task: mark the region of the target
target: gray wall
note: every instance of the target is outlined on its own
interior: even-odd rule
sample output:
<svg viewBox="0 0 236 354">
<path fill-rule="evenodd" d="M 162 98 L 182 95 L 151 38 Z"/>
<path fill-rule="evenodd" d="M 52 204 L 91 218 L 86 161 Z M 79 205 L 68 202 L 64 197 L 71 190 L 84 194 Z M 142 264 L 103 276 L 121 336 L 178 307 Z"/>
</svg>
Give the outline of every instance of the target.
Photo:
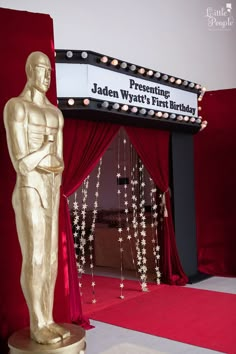
<svg viewBox="0 0 236 354">
<path fill-rule="evenodd" d="M 236 49 L 236 0 L 231 1 L 232 8 L 231 15 L 235 20 L 234 24 L 224 29 L 217 25 L 208 24 L 207 12 L 225 10 L 226 1 L 218 0 L 148 0 L 144 1 L 138 0 L 120 0 L 116 2 L 108 0 L 69 0 L 65 1 L 51 0 L 0 0 L 0 6 L 9 8 L 50 14 L 54 22 L 55 49 L 84 49 L 91 50 L 105 54 L 156 70 L 202 84 L 209 90 L 223 89 L 236 87 L 236 67 L 235 63 Z M 227 18 L 214 16 L 212 20 L 224 22 Z"/>
</svg>

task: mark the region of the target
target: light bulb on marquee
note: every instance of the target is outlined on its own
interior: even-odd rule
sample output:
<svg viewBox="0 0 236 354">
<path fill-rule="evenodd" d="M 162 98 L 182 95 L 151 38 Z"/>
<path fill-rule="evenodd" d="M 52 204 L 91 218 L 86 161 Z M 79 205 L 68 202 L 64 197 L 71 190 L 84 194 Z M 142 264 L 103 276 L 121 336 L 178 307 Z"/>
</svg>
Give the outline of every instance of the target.
<svg viewBox="0 0 236 354">
<path fill-rule="evenodd" d="M 145 73 L 145 69 L 143 68 L 139 68 L 138 70 L 139 74 L 144 75 Z"/>
<path fill-rule="evenodd" d="M 202 87 L 201 92 L 199 98 L 201 97 L 201 99 L 202 99 L 206 91 L 206 88 L 204 87 Z"/>
<path fill-rule="evenodd" d="M 128 105 L 123 105 L 121 108 L 122 111 L 128 111 L 129 108 Z"/>
<path fill-rule="evenodd" d="M 67 99 L 69 100 L 67 101 L 69 106 L 73 106 L 75 103 L 74 99 L 70 98 L 71 99 Z"/>
<path fill-rule="evenodd" d="M 100 58 L 100 61 L 105 64 L 108 62 L 108 57 L 104 56 Z"/>
<path fill-rule="evenodd" d="M 84 51 L 81 53 L 81 57 L 84 59 L 86 59 L 88 57 L 88 53 Z"/>
<path fill-rule="evenodd" d="M 120 107 L 121 106 L 117 103 L 114 103 L 112 107 L 113 109 L 118 110 Z"/>
<path fill-rule="evenodd" d="M 138 108 L 136 107 L 132 107 L 131 110 L 132 113 L 137 113 L 138 112 Z"/>
<path fill-rule="evenodd" d="M 168 75 L 164 74 L 162 77 L 162 78 L 164 81 L 168 80 Z"/>
<path fill-rule="evenodd" d="M 69 59 L 73 57 L 73 52 L 71 51 L 67 51 L 66 54 L 67 58 L 69 58 Z"/>
<path fill-rule="evenodd" d="M 88 99 L 84 99 L 83 102 L 84 105 L 87 106 L 90 104 L 90 100 Z"/>
<path fill-rule="evenodd" d="M 142 108 L 141 108 L 139 112 L 141 112 L 139 113 L 143 115 L 146 114 L 146 109 Z"/>
<path fill-rule="evenodd" d="M 148 76 L 153 76 L 153 71 L 152 70 L 148 70 L 147 73 Z"/>
<path fill-rule="evenodd" d="M 161 73 L 160 72 L 156 72 L 154 75 L 155 78 L 160 78 L 161 77 Z"/>
<path fill-rule="evenodd" d="M 118 60 L 117 59 L 113 59 L 111 62 L 111 65 L 116 66 L 118 65 Z"/>
<path fill-rule="evenodd" d="M 166 111 L 164 114 L 163 112 L 163 118 L 165 118 L 165 119 L 169 117 L 169 115 Z"/>
<path fill-rule="evenodd" d="M 148 113 L 148 115 L 153 116 L 155 114 L 154 110 L 149 110 Z"/>
<path fill-rule="evenodd" d="M 127 67 L 128 66 L 126 62 L 122 62 L 120 65 L 120 66 L 122 69 L 126 69 Z"/>
<path fill-rule="evenodd" d="M 108 108 L 109 107 L 109 103 L 106 101 L 105 101 L 100 105 L 104 108 Z"/>
<path fill-rule="evenodd" d="M 136 69 L 136 67 L 133 63 L 130 67 L 131 72 L 132 71 L 135 71 Z"/>
<path fill-rule="evenodd" d="M 208 124 L 208 122 L 207 121 L 203 121 L 201 124 L 201 130 L 200 128 L 201 131 L 206 128 L 206 127 Z"/>
</svg>

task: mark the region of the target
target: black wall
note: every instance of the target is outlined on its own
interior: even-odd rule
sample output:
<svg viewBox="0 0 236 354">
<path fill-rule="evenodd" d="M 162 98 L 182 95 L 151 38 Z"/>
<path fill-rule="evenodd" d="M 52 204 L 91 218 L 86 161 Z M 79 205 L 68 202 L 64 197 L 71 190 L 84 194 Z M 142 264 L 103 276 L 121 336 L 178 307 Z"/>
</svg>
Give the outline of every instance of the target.
<svg viewBox="0 0 236 354">
<path fill-rule="evenodd" d="M 197 268 L 197 255 L 196 232 L 195 209 L 194 184 L 194 161 L 193 140 L 193 136 L 194 135 L 176 132 L 172 132 L 171 143 L 171 168 L 172 190 L 173 215 L 177 247 L 181 263 L 186 274 L 191 279 L 196 277 L 198 273 Z"/>
</svg>

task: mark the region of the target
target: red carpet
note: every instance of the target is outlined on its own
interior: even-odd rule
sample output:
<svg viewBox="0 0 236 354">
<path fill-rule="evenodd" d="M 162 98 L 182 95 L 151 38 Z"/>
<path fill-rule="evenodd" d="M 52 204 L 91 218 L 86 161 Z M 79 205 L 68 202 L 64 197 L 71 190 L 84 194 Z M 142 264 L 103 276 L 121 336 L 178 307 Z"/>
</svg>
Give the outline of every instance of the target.
<svg viewBox="0 0 236 354">
<path fill-rule="evenodd" d="M 92 297 L 91 276 L 87 275 L 83 275 L 81 283 L 83 284 L 81 289 L 82 295 L 82 300 L 83 312 L 88 318 L 93 313 L 114 305 L 119 304 L 124 301 L 143 295 L 140 285 L 138 281 L 134 281 L 126 280 L 123 281 L 124 285 L 123 294 L 125 298 L 124 300 L 120 300 L 120 279 L 116 278 L 107 277 L 101 276 L 95 276 L 94 280 L 96 284 L 95 289 L 96 304 L 92 304 Z M 148 285 L 148 289 L 153 290 L 157 288 L 157 285 L 153 284 Z"/>
<path fill-rule="evenodd" d="M 171 286 L 165 285 L 158 286 L 154 285 L 149 286 L 149 292 L 145 293 L 139 291 L 139 284 L 134 281 L 125 281 L 124 295 L 126 296 L 124 300 L 119 299 L 119 279 L 100 277 L 96 277 L 96 282 L 97 304 L 86 304 L 87 290 L 92 288 L 84 284 L 84 293 L 83 297 L 85 301 L 83 308 L 85 315 L 92 319 L 122 327 L 182 342 L 231 354 L 236 354 L 236 295 L 204 290 L 191 289 L 186 287 Z"/>
</svg>

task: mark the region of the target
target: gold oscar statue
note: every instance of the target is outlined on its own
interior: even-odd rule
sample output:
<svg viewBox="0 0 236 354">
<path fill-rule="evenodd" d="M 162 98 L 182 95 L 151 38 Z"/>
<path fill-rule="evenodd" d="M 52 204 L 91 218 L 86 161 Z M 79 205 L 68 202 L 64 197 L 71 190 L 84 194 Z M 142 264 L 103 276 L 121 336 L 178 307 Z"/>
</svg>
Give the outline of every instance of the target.
<svg viewBox="0 0 236 354">
<path fill-rule="evenodd" d="M 48 57 L 43 52 L 32 52 L 26 62 L 26 68 L 27 82 L 21 94 L 17 97 L 10 99 L 6 104 L 4 110 L 4 122 L 6 131 L 9 154 L 17 176 L 16 183 L 13 193 L 12 200 L 15 216 L 18 236 L 22 254 L 21 285 L 28 308 L 30 317 L 30 336 L 36 342 L 42 344 L 53 344 L 70 337 L 70 330 L 54 322 L 53 315 L 54 290 L 57 275 L 58 261 L 58 213 L 62 172 L 64 168 L 63 157 L 63 139 L 62 132 L 64 121 L 61 111 L 49 102 L 46 95 L 50 85 L 51 75 L 51 65 Z"/>
</svg>

